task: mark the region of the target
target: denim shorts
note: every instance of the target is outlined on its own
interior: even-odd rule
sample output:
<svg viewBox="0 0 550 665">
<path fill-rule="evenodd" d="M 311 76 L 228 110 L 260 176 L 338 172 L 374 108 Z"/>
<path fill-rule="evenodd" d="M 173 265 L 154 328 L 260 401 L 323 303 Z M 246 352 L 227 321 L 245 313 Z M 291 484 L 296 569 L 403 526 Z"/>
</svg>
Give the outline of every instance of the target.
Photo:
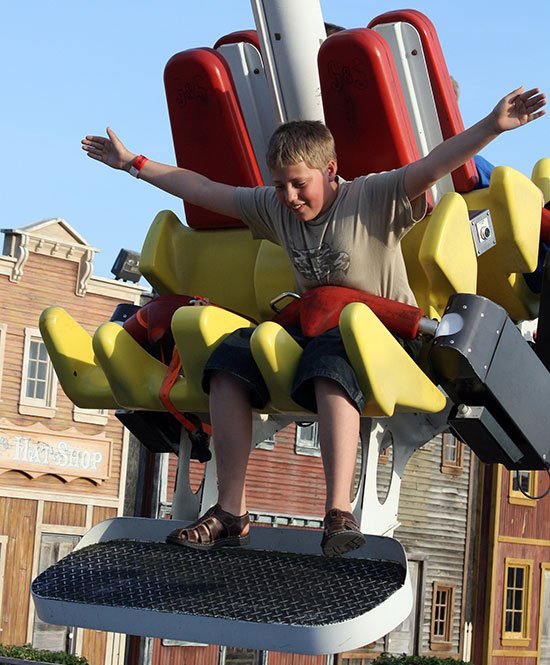
<svg viewBox="0 0 550 665">
<path fill-rule="evenodd" d="M 338 327 L 332 328 L 318 336 L 313 338 L 305 337 L 298 326 L 290 326 L 285 329 L 304 350 L 300 359 L 294 379 L 291 394 L 292 399 L 306 410 L 316 413 L 317 409 L 314 387 L 314 379 L 320 377 L 331 379 L 340 384 L 360 413 L 364 410 L 366 398 L 358 384 L 356 376 L 347 355 Z M 258 409 L 264 408 L 269 399 L 269 392 L 264 380 L 253 358 L 250 348 L 250 339 L 254 328 L 242 328 L 233 332 L 214 350 L 205 366 L 202 379 L 202 388 L 208 394 L 211 375 L 216 371 L 227 372 L 244 380 L 250 387 L 251 406 Z M 420 352 L 421 342 L 417 340 L 405 340 L 395 337 L 415 361 Z"/>
</svg>

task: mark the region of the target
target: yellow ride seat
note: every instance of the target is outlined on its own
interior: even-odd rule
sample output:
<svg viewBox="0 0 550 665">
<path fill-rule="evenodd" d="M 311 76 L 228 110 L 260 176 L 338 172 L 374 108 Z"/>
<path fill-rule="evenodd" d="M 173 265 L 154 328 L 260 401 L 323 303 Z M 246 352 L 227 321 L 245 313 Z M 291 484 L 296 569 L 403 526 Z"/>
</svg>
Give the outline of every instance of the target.
<svg viewBox="0 0 550 665">
<path fill-rule="evenodd" d="M 416 411 L 439 412 L 445 407 L 446 398 L 407 353 L 369 307 L 360 303 L 349 303 L 341 313 L 339 325 L 346 351 L 366 399 L 366 405 L 361 415 L 371 417 L 391 417 L 395 411 Z M 291 399 L 290 394 L 293 378 L 303 350 L 282 327 L 274 322 L 265 322 L 256 328 L 251 339 L 251 347 L 254 358 L 268 386 L 270 397 L 268 409 L 286 413 L 304 413 L 304 409 Z"/>
<path fill-rule="evenodd" d="M 93 339 L 95 352 L 108 380 L 117 405 L 127 409 L 164 411 L 165 407 L 160 398 L 160 392 L 166 373 L 166 365 L 152 356 L 125 330 L 116 323 L 105 323 L 97 329 Z M 200 381 L 203 366 L 216 345 L 234 329 L 254 325 L 236 314 L 211 306 L 201 307 L 183 307 L 176 311 L 172 321 L 172 329 L 182 364 L 182 376 L 178 378 L 170 393 L 170 400 L 182 411 L 208 411 L 208 396 L 201 390 Z"/>
<path fill-rule="evenodd" d="M 93 337 L 93 347 L 100 365 L 105 373 L 114 397 L 119 408 L 159 411 L 166 410 L 159 397 L 160 390 L 166 371 L 166 366 L 147 352 L 123 327 L 116 323 L 108 322 L 101 325 L 96 331 Z"/>
<path fill-rule="evenodd" d="M 111 390 L 106 375 L 97 361 L 92 345 L 92 338 L 62 307 L 52 306 L 42 312 L 39 323 L 40 332 L 57 375 L 65 393 L 74 404 L 81 408 L 106 409 L 119 408 Z"/>
<path fill-rule="evenodd" d="M 391 417 L 395 411 L 413 411 L 438 412 L 445 407 L 446 397 L 430 380 L 368 306 L 361 303 L 351 303 L 345 307 L 341 314 L 339 326 L 346 351 L 367 401 L 362 416 L 378 417 L 382 416 Z"/>
<path fill-rule="evenodd" d="M 545 204 L 550 200 L 550 158 L 543 158 L 538 161 L 533 168 L 531 178 L 533 182 L 542 192 Z"/>
<path fill-rule="evenodd" d="M 403 252 L 410 284 L 419 306 L 429 318 L 441 319 L 450 295 L 457 293 L 475 293 L 477 278 L 477 258 L 470 225 L 467 207 L 462 197 L 455 193 L 447 193 L 442 198 L 431 215 L 413 227 L 402 241 Z"/>
<path fill-rule="evenodd" d="M 176 408 L 182 411 L 208 411 L 208 396 L 202 391 L 201 380 L 203 369 L 212 352 L 230 333 L 239 328 L 254 327 L 254 324 L 238 315 L 214 306 L 204 307 L 184 307 L 177 310 L 172 319 L 172 330 L 182 364 L 182 377 L 175 384 L 170 393 L 170 399 Z"/>
<path fill-rule="evenodd" d="M 478 278 L 477 293 L 489 298 L 506 309 L 511 318 L 515 320 L 535 318 L 538 312 L 538 297 L 529 290 L 521 274 L 533 272 L 537 266 L 540 230 L 541 206 L 541 194 L 537 186 L 522 174 L 509 167 L 499 166 L 493 170 L 489 187 L 473 191 L 463 195 L 469 210 L 490 209 L 497 244 L 478 258 Z"/>
<path fill-rule="evenodd" d="M 254 283 L 254 273 L 257 254 L 262 241 L 253 239 L 248 229 L 195 230 L 183 225 L 172 211 L 161 211 L 155 218 L 145 239 L 140 258 L 140 271 L 157 293 L 161 295 L 168 293 L 205 296 L 212 302 L 257 320 L 261 319 L 256 302 Z"/>
</svg>

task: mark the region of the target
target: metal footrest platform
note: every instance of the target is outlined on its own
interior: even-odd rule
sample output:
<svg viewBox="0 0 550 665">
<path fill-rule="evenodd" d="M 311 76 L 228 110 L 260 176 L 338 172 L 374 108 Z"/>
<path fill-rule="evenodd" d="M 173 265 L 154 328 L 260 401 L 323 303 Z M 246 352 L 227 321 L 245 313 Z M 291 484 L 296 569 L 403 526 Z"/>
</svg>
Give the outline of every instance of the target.
<svg viewBox="0 0 550 665">
<path fill-rule="evenodd" d="M 308 530 L 258 527 L 252 530 L 253 548 L 231 548 L 202 552 L 151 540 L 109 539 L 121 529 L 107 529 L 106 540 L 81 546 L 37 577 L 32 584 L 32 592 L 40 618 L 49 622 L 126 633 L 260 649 L 313 654 L 341 652 L 374 641 L 394 628 L 408 615 L 411 603 L 406 561 L 400 544 L 389 538 L 368 537 L 367 544 L 355 554 L 330 559 L 319 554 L 320 532 Z M 166 533 L 180 523 L 119 518 L 108 522 L 133 522 L 139 535 L 148 522 L 163 522 Z"/>
</svg>

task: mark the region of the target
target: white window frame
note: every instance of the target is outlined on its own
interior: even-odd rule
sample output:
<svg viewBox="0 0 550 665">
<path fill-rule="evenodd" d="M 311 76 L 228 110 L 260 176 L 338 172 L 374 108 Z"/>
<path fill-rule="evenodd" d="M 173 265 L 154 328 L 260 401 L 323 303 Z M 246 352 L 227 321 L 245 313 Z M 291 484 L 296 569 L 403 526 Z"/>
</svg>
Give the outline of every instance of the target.
<svg viewBox="0 0 550 665">
<path fill-rule="evenodd" d="M 83 530 L 76 527 L 65 527 L 61 526 L 52 528 L 49 524 L 47 528 L 43 528 L 35 534 L 35 545 L 37 548 L 35 555 L 36 576 L 44 571 L 40 567 L 44 541 L 49 537 L 64 539 L 66 544 L 69 539 L 76 539 L 73 545 L 73 549 L 77 545 L 83 534 L 77 532 Z M 37 628 L 40 623 L 47 623 L 38 618 L 38 614 L 31 601 L 30 607 L 28 628 L 29 642 L 34 641 L 37 633 Z M 76 644 L 77 629 L 63 625 L 52 626 L 53 629 L 64 629 L 67 633 L 72 632 L 70 639 L 71 644 Z M 62 555 L 58 561 L 69 553 L 72 549 Z"/>
<path fill-rule="evenodd" d="M 76 422 L 101 425 L 105 425 L 108 423 L 109 413 L 107 409 L 101 409 L 81 408 L 74 404 L 73 405 L 73 420 Z"/>
<path fill-rule="evenodd" d="M 296 422 L 295 449 L 295 454 L 304 455 L 319 457 L 321 454 L 318 435 L 318 424 L 316 420 L 309 425 L 303 426 Z"/>
<path fill-rule="evenodd" d="M 1 392 L 3 371 L 5 355 L 6 340 L 8 324 L 6 323 L 0 323 L 0 402 L 2 401 Z"/>
<path fill-rule="evenodd" d="M 46 395 L 43 399 L 27 397 L 26 392 L 30 354 L 31 342 L 38 342 L 44 344 L 39 329 L 31 328 L 25 328 L 24 335 L 24 348 L 21 378 L 21 383 L 19 403 L 19 413 L 25 415 L 29 415 L 47 418 L 51 418 L 55 417 L 58 380 L 53 367 L 48 357 L 47 375 L 46 379 L 47 385 Z"/>
</svg>

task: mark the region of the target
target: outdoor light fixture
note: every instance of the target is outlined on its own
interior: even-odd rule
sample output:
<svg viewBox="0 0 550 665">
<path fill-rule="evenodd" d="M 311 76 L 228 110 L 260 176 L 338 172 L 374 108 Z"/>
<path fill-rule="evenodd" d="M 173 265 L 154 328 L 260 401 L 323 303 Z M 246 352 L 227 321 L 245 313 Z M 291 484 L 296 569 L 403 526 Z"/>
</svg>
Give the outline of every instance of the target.
<svg viewBox="0 0 550 665">
<path fill-rule="evenodd" d="M 139 270 L 139 264 L 140 254 L 131 250 L 121 249 L 111 270 L 117 280 L 119 279 L 136 283 L 140 280 L 141 274 Z"/>
</svg>

